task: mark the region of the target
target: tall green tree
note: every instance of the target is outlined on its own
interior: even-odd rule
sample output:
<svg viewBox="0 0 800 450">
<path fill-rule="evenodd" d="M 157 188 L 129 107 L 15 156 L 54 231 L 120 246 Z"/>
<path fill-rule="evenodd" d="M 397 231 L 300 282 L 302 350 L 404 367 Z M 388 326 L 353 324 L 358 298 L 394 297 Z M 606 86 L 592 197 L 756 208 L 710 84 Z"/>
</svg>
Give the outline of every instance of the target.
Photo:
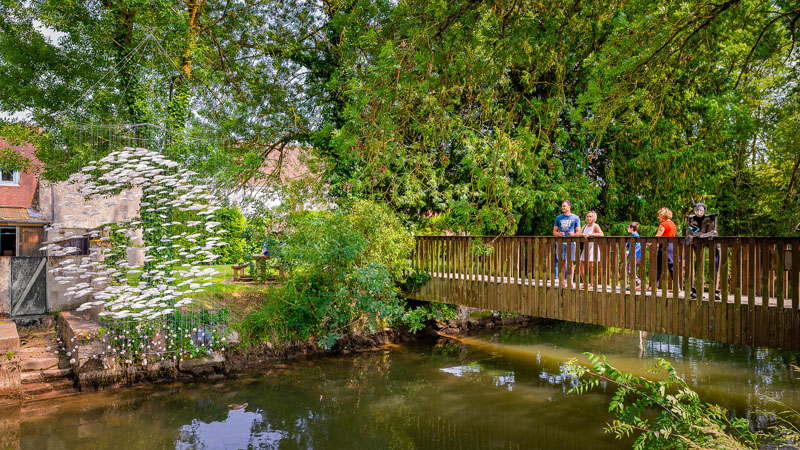
<svg viewBox="0 0 800 450">
<path fill-rule="evenodd" d="M 791 233 L 797 212 L 797 150 L 791 133 L 797 102 L 797 30 L 800 11 L 792 1 L 780 0 L 766 4 L 754 0 L 700 1 L 689 4 L 666 2 L 471 0 L 442 1 L 294 0 L 166 0 L 80 1 L 4 2 L 0 30 L 0 83 L 10 95 L 0 100 L 0 110 L 31 110 L 41 124 L 64 115 L 95 121 L 146 121 L 166 117 L 165 127 L 185 133 L 198 129 L 211 130 L 235 141 L 235 146 L 177 146 L 184 160 L 197 161 L 199 151 L 209 155 L 221 177 L 237 184 L 259 177 L 279 183 L 278 171 L 263 171 L 264 161 L 299 145 L 312 148 L 322 163 L 328 194 L 340 204 L 364 197 L 386 203 L 411 221 L 478 233 L 546 233 L 563 197 L 573 200 L 576 210 L 599 209 L 601 222 L 652 221 L 658 207 L 669 206 L 679 214 L 689 211 L 691 200 L 705 197 L 712 210 L 722 212 L 723 233 Z M 56 44 L 47 39 L 38 23 L 63 33 Z M 116 68 L 139 54 L 129 73 Z M 790 215 L 777 226 L 767 220 L 778 213 Z M 114 83 L 105 85 L 102 74 L 113 71 Z"/>
</svg>

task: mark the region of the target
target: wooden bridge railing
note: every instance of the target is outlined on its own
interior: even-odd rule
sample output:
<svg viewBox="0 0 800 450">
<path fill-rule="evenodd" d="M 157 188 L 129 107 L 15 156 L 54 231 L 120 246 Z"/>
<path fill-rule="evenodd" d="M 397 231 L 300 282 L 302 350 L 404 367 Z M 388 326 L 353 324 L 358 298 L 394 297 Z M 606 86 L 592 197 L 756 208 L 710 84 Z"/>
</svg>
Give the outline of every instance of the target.
<svg viewBox="0 0 800 450">
<path fill-rule="evenodd" d="M 431 274 L 433 279 L 412 296 L 420 299 L 472 306 L 573 321 L 718 340 L 725 342 L 800 350 L 799 272 L 800 266 L 800 238 L 720 237 L 711 239 L 657 238 L 603 237 L 599 238 L 499 237 L 422 236 L 418 238 L 414 262 L 416 269 Z M 595 252 L 595 282 L 591 286 L 580 278 L 578 265 L 582 249 Z M 564 283 L 563 260 L 558 261 L 561 283 L 556 278 L 556 257 L 566 259 L 568 268 L 575 263 L 575 285 Z M 633 250 L 638 242 L 641 246 L 641 259 L 637 265 L 633 251 L 626 256 L 626 244 Z M 658 252 L 659 245 L 672 249 L 673 271 L 668 270 L 669 251 Z M 657 265 L 660 254 L 663 279 L 658 283 Z M 625 268 L 635 266 L 636 276 Z M 642 282 L 637 289 L 636 277 Z"/>
</svg>

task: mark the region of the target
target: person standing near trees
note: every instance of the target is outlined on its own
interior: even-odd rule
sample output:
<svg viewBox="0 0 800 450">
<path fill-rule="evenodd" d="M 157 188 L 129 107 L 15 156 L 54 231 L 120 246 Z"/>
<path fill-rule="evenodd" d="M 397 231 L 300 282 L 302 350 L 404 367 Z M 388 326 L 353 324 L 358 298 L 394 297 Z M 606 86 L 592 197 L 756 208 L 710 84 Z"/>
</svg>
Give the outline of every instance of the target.
<svg viewBox="0 0 800 450">
<path fill-rule="evenodd" d="M 707 209 L 705 204 L 702 201 L 695 204 L 693 208 L 693 215 L 687 216 L 687 244 L 691 244 L 694 238 L 712 238 L 718 236 L 717 227 L 717 214 L 706 214 Z M 716 300 L 721 300 L 720 287 L 720 270 L 721 250 L 718 244 L 714 244 L 715 252 L 716 256 L 715 261 L 716 283 L 714 287 Z M 703 247 L 696 244 L 692 246 L 696 257 L 698 252 L 702 251 Z M 690 296 L 693 299 L 697 297 L 696 287 L 692 285 Z"/>
<path fill-rule="evenodd" d="M 557 237 L 568 237 L 575 236 L 581 225 L 579 217 L 571 212 L 572 203 L 568 200 L 564 200 L 561 205 L 561 209 L 562 213 L 556 218 L 553 230 L 553 235 Z M 569 286 L 573 285 L 575 266 L 576 243 L 571 243 L 568 247 L 567 243 L 563 243 L 560 249 L 556 249 L 556 265 L 558 270 L 559 254 L 563 263 L 562 271 L 564 282 L 563 286 L 567 286 L 567 249 L 569 246 L 570 252 L 570 259 L 572 263 L 570 267 Z M 562 278 L 556 272 L 558 279 Z"/>
<path fill-rule="evenodd" d="M 599 224 L 596 223 L 597 219 L 597 213 L 593 210 L 586 213 L 586 225 L 581 229 L 580 233 L 585 238 L 586 242 L 580 256 L 580 274 L 584 284 L 587 280 L 585 273 L 585 265 L 588 261 L 590 275 L 588 288 L 592 289 L 595 281 L 594 272 L 595 261 L 600 262 L 601 255 L 596 252 L 594 243 L 589 241 L 591 237 L 602 237 L 604 234 Z M 582 290 L 583 285 L 579 286 Z"/>
<path fill-rule="evenodd" d="M 660 224 L 655 237 L 675 237 L 677 232 L 676 224 L 672 220 L 673 214 L 671 210 L 663 206 L 657 213 Z M 664 244 L 658 244 L 657 261 L 657 281 L 656 288 L 660 288 L 660 282 L 662 271 L 662 255 Z M 673 274 L 673 244 L 671 243 L 667 245 L 667 255 L 668 269 L 672 278 Z"/>
</svg>

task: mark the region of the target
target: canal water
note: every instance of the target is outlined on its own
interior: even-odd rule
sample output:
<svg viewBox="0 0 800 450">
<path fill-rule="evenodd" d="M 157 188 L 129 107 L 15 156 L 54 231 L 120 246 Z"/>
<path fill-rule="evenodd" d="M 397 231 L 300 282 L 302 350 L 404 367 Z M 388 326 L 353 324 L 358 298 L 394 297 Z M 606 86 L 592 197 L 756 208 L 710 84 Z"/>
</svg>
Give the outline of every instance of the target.
<svg viewBox="0 0 800 450">
<path fill-rule="evenodd" d="M 0 409 L 0 448 L 43 449 L 525 449 L 599 449 L 630 448 L 630 442 L 618 441 L 603 433 L 603 425 L 612 418 L 607 412 L 609 393 L 600 391 L 580 396 L 567 393 L 573 382 L 562 372 L 563 362 L 589 351 L 607 356 L 610 363 L 621 369 L 644 376 L 659 356 L 671 362 L 706 401 L 723 405 L 736 414 L 760 420 L 757 410 L 772 409 L 767 396 L 800 410 L 800 380 L 791 370 L 800 355 L 662 335 L 644 336 L 637 332 L 561 322 L 549 322 L 526 327 L 492 329 L 462 338 L 421 341 L 369 352 L 289 362 L 220 382 L 137 387 L 27 404 L 21 407 Z"/>
</svg>

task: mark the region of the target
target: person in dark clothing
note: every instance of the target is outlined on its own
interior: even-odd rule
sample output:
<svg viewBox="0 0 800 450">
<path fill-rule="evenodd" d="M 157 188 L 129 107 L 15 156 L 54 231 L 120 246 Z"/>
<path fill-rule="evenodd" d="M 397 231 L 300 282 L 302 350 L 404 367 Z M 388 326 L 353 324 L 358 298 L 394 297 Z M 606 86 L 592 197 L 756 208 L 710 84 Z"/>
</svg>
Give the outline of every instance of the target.
<svg viewBox="0 0 800 450">
<path fill-rule="evenodd" d="M 687 217 L 687 243 L 691 244 L 693 238 L 712 238 L 718 236 L 717 227 L 718 214 L 706 214 L 707 210 L 705 203 L 699 202 L 694 205 L 693 210 L 694 214 Z M 721 251 L 719 245 L 714 245 L 716 257 L 715 260 L 716 283 L 715 288 L 715 299 L 720 300 L 720 269 Z M 697 294 L 694 285 L 691 289 L 691 298 L 696 298 Z M 698 245 L 693 245 L 694 252 L 696 257 L 698 251 L 703 247 Z"/>
</svg>

